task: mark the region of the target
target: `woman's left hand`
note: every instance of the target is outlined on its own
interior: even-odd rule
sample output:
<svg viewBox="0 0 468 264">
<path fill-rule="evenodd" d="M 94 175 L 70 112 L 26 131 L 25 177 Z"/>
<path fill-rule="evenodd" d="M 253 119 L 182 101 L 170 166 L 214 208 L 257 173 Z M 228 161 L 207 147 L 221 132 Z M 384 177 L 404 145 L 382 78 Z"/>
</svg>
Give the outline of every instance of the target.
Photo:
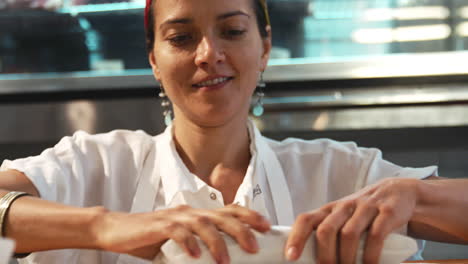
<svg viewBox="0 0 468 264">
<path fill-rule="evenodd" d="M 330 203 L 316 210 L 299 215 L 294 224 L 286 245 L 285 253 L 288 260 L 297 260 L 302 253 L 305 244 L 312 232 L 316 230 L 316 257 L 319 264 L 354 264 L 360 239 L 363 233 L 367 231 L 368 233 L 364 248 L 363 263 L 368 264 L 378 263 L 384 240 L 389 233 L 405 225 L 410 221 L 417 202 L 417 186 L 419 179 L 389 178 L 367 187 L 351 195 Z"/>
</svg>

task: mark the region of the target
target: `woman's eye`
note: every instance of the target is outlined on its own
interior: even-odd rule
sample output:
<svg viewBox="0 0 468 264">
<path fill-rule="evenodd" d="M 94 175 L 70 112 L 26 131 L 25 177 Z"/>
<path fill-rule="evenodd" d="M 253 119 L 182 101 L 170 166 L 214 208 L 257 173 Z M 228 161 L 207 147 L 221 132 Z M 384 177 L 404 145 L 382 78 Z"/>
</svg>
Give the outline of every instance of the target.
<svg viewBox="0 0 468 264">
<path fill-rule="evenodd" d="M 238 30 L 230 29 L 232 30 L 227 30 L 225 33 L 226 36 L 233 38 L 241 36 L 245 34 L 246 30 Z"/>
<path fill-rule="evenodd" d="M 178 46 L 182 45 L 190 41 L 191 37 L 190 35 L 186 34 L 179 34 L 181 35 L 176 35 L 172 37 L 168 38 L 169 42 L 173 45 Z"/>
</svg>

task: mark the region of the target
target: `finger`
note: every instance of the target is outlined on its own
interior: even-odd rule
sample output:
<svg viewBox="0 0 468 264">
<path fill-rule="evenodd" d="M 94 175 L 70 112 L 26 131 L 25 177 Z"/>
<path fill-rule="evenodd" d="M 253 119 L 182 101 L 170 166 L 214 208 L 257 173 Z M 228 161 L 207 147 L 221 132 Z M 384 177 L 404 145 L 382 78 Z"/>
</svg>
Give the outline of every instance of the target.
<svg viewBox="0 0 468 264">
<path fill-rule="evenodd" d="M 226 233 L 235 239 L 242 249 L 250 253 L 254 253 L 258 252 L 259 248 L 257 241 L 254 235 L 249 226 L 245 224 L 238 219 L 232 216 L 228 217 L 218 214 L 213 217 L 213 222 L 217 225 L 218 229 Z"/>
<path fill-rule="evenodd" d="M 314 212 L 302 214 L 298 216 L 294 224 L 293 225 L 286 244 L 285 251 L 286 258 L 290 261 L 297 260 L 301 255 L 305 244 L 311 235 L 313 231 L 323 220 L 327 216 L 329 212 L 324 210 L 319 210 Z"/>
<path fill-rule="evenodd" d="M 271 227 L 270 222 L 263 216 L 259 212 L 237 205 L 229 205 L 229 206 L 219 209 L 221 212 L 229 214 L 237 218 L 254 229 L 258 231 L 263 233 L 269 231 Z"/>
<path fill-rule="evenodd" d="M 126 252 L 126 254 L 138 257 L 143 259 L 152 260 L 156 257 L 157 254 L 160 250 L 160 248 L 163 243 L 164 242 L 161 242 L 154 245 L 145 246 L 143 247 L 134 249 L 130 251 Z"/>
<path fill-rule="evenodd" d="M 200 257 L 201 255 L 201 251 L 199 247 L 196 239 L 191 231 L 184 227 L 180 227 L 171 232 L 172 233 L 168 236 L 172 239 L 190 256 L 196 258 Z"/>
<path fill-rule="evenodd" d="M 342 204 L 334 208 L 330 215 L 323 220 L 317 228 L 316 236 L 316 240 L 317 256 L 318 263 L 336 263 L 338 250 L 337 249 L 338 232 L 352 215 L 354 208 L 354 204 L 350 203 L 345 203 L 347 204 Z"/>
<path fill-rule="evenodd" d="M 379 262 L 380 255 L 382 250 L 384 241 L 387 236 L 393 229 L 391 224 L 392 220 L 388 213 L 382 213 L 382 210 L 379 215 L 375 219 L 368 233 L 364 250 L 363 261 L 364 264 L 375 264 Z"/>
<path fill-rule="evenodd" d="M 227 247 L 225 242 L 221 234 L 212 221 L 209 217 L 203 216 L 195 216 L 190 223 L 192 227 L 192 231 L 197 234 L 200 238 L 207 246 L 216 263 L 229 263 L 229 257 Z"/>
<path fill-rule="evenodd" d="M 357 251 L 359 247 L 359 244 L 362 233 L 368 228 L 377 214 L 378 213 L 377 209 L 368 205 L 360 205 L 356 210 L 350 219 L 346 222 L 341 231 L 339 243 L 339 248 L 340 264 L 355 264 L 356 262 Z"/>
</svg>

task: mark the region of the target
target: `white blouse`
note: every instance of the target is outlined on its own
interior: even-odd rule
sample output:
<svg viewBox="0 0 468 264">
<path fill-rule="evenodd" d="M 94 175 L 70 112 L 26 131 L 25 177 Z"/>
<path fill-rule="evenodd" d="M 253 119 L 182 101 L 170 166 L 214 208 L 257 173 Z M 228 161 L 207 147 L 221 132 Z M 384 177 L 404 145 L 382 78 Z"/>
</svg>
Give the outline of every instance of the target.
<svg viewBox="0 0 468 264">
<path fill-rule="evenodd" d="M 103 206 L 112 211 L 139 212 L 157 210 L 184 204 L 200 208 L 218 208 L 224 205 L 222 193 L 209 186 L 189 171 L 177 153 L 172 138 L 172 127 L 168 127 L 165 132 L 157 136 L 151 136 L 142 131 L 117 130 L 103 134 L 90 135 L 81 131 L 77 132 L 71 137 L 65 137 L 55 146 L 44 151 L 38 156 L 2 162 L 1 170 L 14 169 L 21 171 L 32 181 L 43 199 L 79 207 Z M 290 138 L 280 142 L 264 138 L 250 121 L 247 125 L 251 141 L 250 149 L 252 157 L 244 179 L 236 194 L 234 202 L 258 211 L 264 215 L 274 224 L 291 225 L 299 214 L 318 208 L 328 203 L 353 193 L 366 186 L 388 177 L 401 177 L 422 179 L 437 174 L 437 167 L 433 166 L 418 169 L 400 167 L 382 159 L 381 152 L 377 149 L 357 147 L 354 142 L 338 142 L 327 139 L 305 140 Z M 34 253 L 19 262 L 24 263 L 60 264 L 89 263 L 152 263 L 126 255 L 94 250 L 80 250 L 68 249 Z"/>
</svg>

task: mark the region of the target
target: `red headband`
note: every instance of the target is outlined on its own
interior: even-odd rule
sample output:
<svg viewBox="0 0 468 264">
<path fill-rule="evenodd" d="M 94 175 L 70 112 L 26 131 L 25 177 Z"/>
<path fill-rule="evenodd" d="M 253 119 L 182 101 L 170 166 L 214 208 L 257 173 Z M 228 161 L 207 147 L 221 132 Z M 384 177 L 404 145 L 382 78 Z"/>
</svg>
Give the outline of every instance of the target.
<svg viewBox="0 0 468 264">
<path fill-rule="evenodd" d="M 145 29 L 148 29 L 149 23 L 149 13 L 151 6 L 152 0 L 146 0 L 146 4 L 144 12 L 144 21 Z"/>
<path fill-rule="evenodd" d="M 146 29 L 148 28 L 149 24 L 149 12 L 151 7 L 152 1 L 153 0 L 146 0 L 146 4 L 144 14 L 144 24 Z M 270 25 L 270 21 L 268 12 L 266 0 L 262 0 L 261 2 L 262 4 L 267 22 L 268 25 Z"/>
</svg>

